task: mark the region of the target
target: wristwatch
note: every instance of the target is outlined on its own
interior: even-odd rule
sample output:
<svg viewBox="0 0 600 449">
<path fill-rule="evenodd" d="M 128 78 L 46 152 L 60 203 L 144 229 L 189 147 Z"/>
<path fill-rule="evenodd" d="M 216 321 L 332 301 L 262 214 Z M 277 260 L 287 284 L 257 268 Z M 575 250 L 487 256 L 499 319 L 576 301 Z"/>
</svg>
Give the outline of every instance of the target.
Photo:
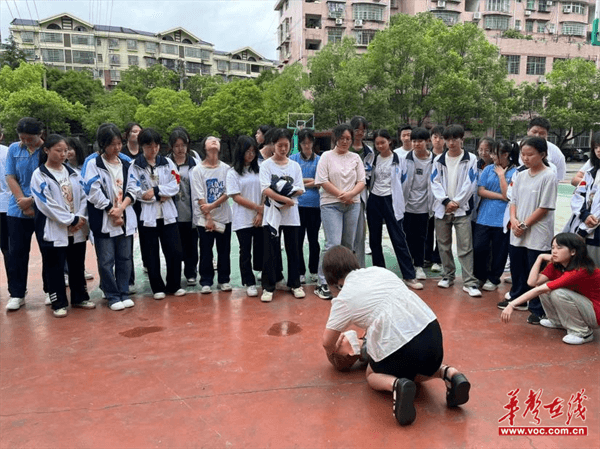
<svg viewBox="0 0 600 449">
<path fill-rule="evenodd" d="M 528 227 L 524 221 L 523 221 L 519 223 L 519 229 L 523 230 L 527 230 L 528 228 Z"/>
</svg>

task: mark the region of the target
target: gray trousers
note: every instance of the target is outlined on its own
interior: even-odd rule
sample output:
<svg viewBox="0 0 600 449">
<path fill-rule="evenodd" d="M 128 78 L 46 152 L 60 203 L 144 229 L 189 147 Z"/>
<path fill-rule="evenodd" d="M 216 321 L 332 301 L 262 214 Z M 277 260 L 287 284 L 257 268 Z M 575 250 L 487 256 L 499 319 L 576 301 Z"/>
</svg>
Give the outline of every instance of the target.
<svg viewBox="0 0 600 449">
<path fill-rule="evenodd" d="M 547 293 L 539 295 L 547 318 L 555 324 L 560 325 L 570 334 L 582 337 L 588 336 L 592 331 L 592 329 L 599 327 L 592 302 L 586 297 L 571 290 L 564 288 L 560 288 Z"/>
<path fill-rule="evenodd" d="M 365 202 L 361 199 L 360 203 L 359 201 L 360 209 L 358 219 L 356 225 L 356 231 L 354 243 L 354 250 L 360 267 L 365 269 L 365 250 L 366 228 L 366 211 Z"/>
<path fill-rule="evenodd" d="M 435 229 L 437 237 L 438 248 L 443 268 L 443 278 L 447 278 L 453 281 L 455 277 L 456 270 L 452 248 L 452 228 L 454 227 L 456 233 L 458 258 L 460 262 L 462 271 L 463 283 L 466 286 L 478 287 L 478 282 L 473 273 L 473 250 L 471 220 L 471 216 L 463 216 L 457 217 L 451 214 L 447 214 L 441 219 L 435 218 Z"/>
</svg>

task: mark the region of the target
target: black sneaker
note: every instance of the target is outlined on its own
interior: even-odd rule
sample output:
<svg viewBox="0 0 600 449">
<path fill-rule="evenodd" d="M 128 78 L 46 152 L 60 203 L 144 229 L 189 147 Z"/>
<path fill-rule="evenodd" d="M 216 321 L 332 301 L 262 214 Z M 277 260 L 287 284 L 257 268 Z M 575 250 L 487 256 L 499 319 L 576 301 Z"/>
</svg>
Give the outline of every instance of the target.
<svg viewBox="0 0 600 449">
<path fill-rule="evenodd" d="M 320 298 L 326 300 L 331 300 L 333 297 L 329 289 L 327 284 L 324 284 L 317 287 L 314 292 Z"/>
<path fill-rule="evenodd" d="M 511 301 L 507 300 L 505 300 L 498 303 L 497 302 L 497 307 L 500 309 L 505 309 Z M 514 308 L 514 310 L 524 311 L 528 310 L 527 304 L 522 304 L 520 305 L 512 307 Z"/>
<path fill-rule="evenodd" d="M 528 325 L 529 324 L 536 325 L 540 325 L 540 322 L 542 318 L 538 316 L 533 313 L 531 313 L 527 320 Z"/>
</svg>

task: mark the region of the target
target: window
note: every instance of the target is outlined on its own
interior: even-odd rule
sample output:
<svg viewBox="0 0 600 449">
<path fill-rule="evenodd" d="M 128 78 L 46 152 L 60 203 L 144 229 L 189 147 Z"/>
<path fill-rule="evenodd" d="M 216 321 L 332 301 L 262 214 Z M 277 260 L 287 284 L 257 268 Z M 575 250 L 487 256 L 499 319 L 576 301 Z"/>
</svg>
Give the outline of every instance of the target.
<svg viewBox="0 0 600 449">
<path fill-rule="evenodd" d="M 363 20 L 384 21 L 384 16 L 385 6 L 381 5 L 369 4 L 353 4 L 353 20 Z"/>
<path fill-rule="evenodd" d="M 26 60 L 31 61 L 29 60 L 34 60 L 36 57 L 35 53 L 35 49 L 31 48 L 26 48 L 22 49 L 23 52 Z"/>
<path fill-rule="evenodd" d="M 576 14 L 582 14 L 582 15 L 586 13 L 585 6 L 584 4 L 576 3 L 565 2 L 561 4 L 563 5 L 563 11 L 568 8 L 570 8 L 571 13 Z"/>
<path fill-rule="evenodd" d="M 535 8 L 535 0 L 527 0 L 526 7 L 525 9 L 530 10 L 534 10 Z"/>
<path fill-rule="evenodd" d="M 152 66 L 157 64 L 157 62 L 158 62 L 156 58 L 149 57 L 145 57 L 146 62 L 146 66 L 148 67 L 152 67 Z"/>
<path fill-rule="evenodd" d="M 515 29 L 517 30 L 521 30 L 522 25 L 521 24 L 521 20 L 515 20 Z"/>
<path fill-rule="evenodd" d="M 339 2 L 329 1 L 327 2 L 328 12 L 328 17 L 331 18 L 344 18 L 345 14 L 345 10 L 346 6 L 345 3 Z"/>
<path fill-rule="evenodd" d="M 538 5 L 538 11 L 541 12 L 549 12 L 550 7 L 548 6 L 547 1 L 548 0 L 539 0 Z"/>
<path fill-rule="evenodd" d="M 162 59 L 162 62 L 163 66 L 171 70 L 175 70 L 176 68 L 176 60 L 168 59 Z"/>
<path fill-rule="evenodd" d="M 227 71 L 228 69 L 228 63 L 227 61 L 219 60 L 217 62 L 217 67 L 218 71 Z"/>
<path fill-rule="evenodd" d="M 508 13 L 510 12 L 510 7 L 509 0 L 486 0 L 486 11 L 488 11 Z"/>
<path fill-rule="evenodd" d="M 93 36 L 84 35 L 78 34 L 73 34 L 71 38 L 73 46 L 74 45 L 94 46 L 94 41 Z"/>
<path fill-rule="evenodd" d="M 90 51 L 84 51 L 74 50 L 72 51 L 73 63 L 82 64 L 94 64 L 94 53 Z"/>
<path fill-rule="evenodd" d="M 102 44 L 102 40 L 99 38 L 97 38 L 96 41 L 96 46 L 101 46 Z"/>
<path fill-rule="evenodd" d="M 110 76 L 111 80 L 115 81 L 119 81 L 121 79 L 120 75 L 120 71 L 116 70 L 110 70 Z"/>
<path fill-rule="evenodd" d="M 307 39 L 305 43 L 305 49 L 308 50 L 319 50 L 321 41 L 319 40 L 313 40 Z"/>
<path fill-rule="evenodd" d="M 535 22 L 530 20 L 527 20 L 526 23 L 526 32 L 533 32 Z"/>
<path fill-rule="evenodd" d="M 520 72 L 520 55 L 506 55 L 505 57 L 507 64 L 507 68 L 508 74 L 514 75 L 518 75 Z"/>
<path fill-rule="evenodd" d="M 510 16 L 505 16 L 493 15 L 491 16 L 486 16 L 485 19 L 484 26 L 486 29 L 507 30 L 510 24 Z"/>
<path fill-rule="evenodd" d="M 34 33 L 32 32 L 23 31 L 22 33 L 21 31 L 21 41 L 24 43 L 33 43 L 34 41 Z"/>
<path fill-rule="evenodd" d="M 355 32 L 356 42 L 357 40 L 357 45 L 362 46 L 367 46 L 373 39 L 375 35 L 376 31 L 377 30 L 356 30 Z"/>
<path fill-rule="evenodd" d="M 527 63 L 526 74 L 531 75 L 544 75 L 546 71 L 545 68 L 546 62 L 546 58 L 542 57 L 528 56 L 527 59 Z"/>
<path fill-rule="evenodd" d="M 171 44 L 167 44 L 161 43 L 161 52 L 164 53 L 176 55 L 178 55 L 178 50 L 177 45 Z"/>
<path fill-rule="evenodd" d="M 185 55 L 186 57 L 190 57 L 207 60 L 210 59 L 210 51 L 198 48 L 189 47 L 185 47 Z"/>
<path fill-rule="evenodd" d="M 130 50 L 137 50 L 137 40 L 133 39 L 127 39 L 127 49 Z"/>
<path fill-rule="evenodd" d="M 232 71 L 246 71 L 246 65 L 245 63 L 235 62 L 232 61 L 230 64 L 230 67 Z"/>
<path fill-rule="evenodd" d="M 110 54 L 109 57 L 109 61 L 110 65 L 119 66 L 120 66 L 120 55 L 118 54 Z"/>
<path fill-rule="evenodd" d="M 138 66 L 139 64 L 139 60 L 137 55 L 128 55 L 128 65 L 131 66 Z"/>
<path fill-rule="evenodd" d="M 99 63 L 103 63 L 103 55 L 99 53 L 97 55 L 97 62 Z"/>
<path fill-rule="evenodd" d="M 546 31 L 546 22 L 540 21 L 538 21 L 537 24 L 537 32 L 540 33 L 545 33 Z"/>
<path fill-rule="evenodd" d="M 43 62 L 64 62 L 64 51 L 59 49 L 42 49 L 42 58 Z"/>
<path fill-rule="evenodd" d="M 193 62 L 186 61 L 185 65 L 186 69 L 186 72 L 191 73 L 198 74 L 196 73 L 201 73 L 201 68 L 202 64 Z"/>
<path fill-rule="evenodd" d="M 146 42 L 145 44 L 145 48 L 146 52 L 150 53 L 154 53 L 156 52 L 158 48 L 158 44 L 153 42 Z"/>
<path fill-rule="evenodd" d="M 331 28 L 333 29 L 328 29 L 328 43 L 339 43 L 342 41 L 343 33 L 343 29 L 339 28 Z"/>
<path fill-rule="evenodd" d="M 108 38 L 109 44 L 109 48 L 112 49 L 117 49 L 120 47 L 119 40 L 119 39 L 114 38 L 110 38 L 109 40 Z"/>
<path fill-rule="evenodd" d="M 60 34 L 55 33 L 41 32 L 40 35 L 40 41 L 46 43 L 61 43 L 63 42 L 62 35 Z"/>
<path fill-rule="evenodd" d="M 585 36 L 586 34 L 586 25 L 584 24 L 568 22 L 562 24 L 562 35 Z"/>
<path fill-rule="evenodd" d="M 86 27 L 82 26 L 77 26 L 73 29 L 76 31 L 81 32 L 86 32 L 88 31 Z"/>
<path fill-rule="evenodd" d="M 566 58 L 559 58 L 555 57 L 554 59 L 553 57 L 553 64 L 552 69 L 556 68 L 555 67 L 555 64 L 560 61 L 564 61 L 568 59 Z"/>
<path fill-rule="evenodd" d="M 453 25 L 458 22 L 459 14 L 458 12 L 442 11 L 432 11 L 432 14 L 437 18 L 443 20 L 446 25 Z"/>
<path fill-rule="evenodd" d="M 202 75 L 210 75 L 211 71 L 211 66 L 203 63 L 201 65 L 201 71 Z"/>
</svg>

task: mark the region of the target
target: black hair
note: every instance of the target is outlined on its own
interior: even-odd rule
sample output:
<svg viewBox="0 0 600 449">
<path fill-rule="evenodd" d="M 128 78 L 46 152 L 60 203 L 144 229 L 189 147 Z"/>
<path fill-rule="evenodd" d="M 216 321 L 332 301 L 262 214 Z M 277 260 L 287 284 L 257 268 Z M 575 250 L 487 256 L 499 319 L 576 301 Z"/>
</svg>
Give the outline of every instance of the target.
<svg viewBox="0 0 600 449">
<path fill-rule="evenodd" d="M 529 122 L 527 130 L 528 129 L 529 130 L 535 126 L 538 126 L 550 131 L 550 129 L 551 125 L 549 120 L 543 117 L 535 117 Z"/>
<path fill-rule="evenodd" d="M 63 137 L 62 135 L 56 134 L 50 134 L 44 142 L 42 146 L 42 150 L 39 155 L 39 164 L 40 166 L 46 163 L 48 156 L 45 150 L 48 150 L 57 144 L 64 141 L 68 147 L 68 142 L 67 138 Z"/>
<path fill-rule="evenodd" d="M 213 135 L 208 135 L 201 141 L 200 154 L 201 159 L 203 160 L 207 157 L 206 146 L 205 148 L 206 142 L 210 139 L 215 139 L 219 141 L 220 144 L 221 140 L 217 137 Z"/>
<path fill-rule="evenodd" d="M 274 143 L 273 140 L 273 134 L 277 128 L 272 127 L 268 127 L 270 128 L 264 133 L 263 132 L 264 137 L 264 141 L 262 145 L 263 146 L 269 145 Z"/>
<path fill-rule="evenodd" d="M 367 131 L 368 127 L 368 123 L 366 119 L 362 116 L 354 116 L 350 121 L 350 125 L 354 131 L 355 130 L 358 129 L 361 125 L 363 126 L 365 131 Z"/>
<path fill-rule="evenodd" d="M 560 233 L 554 236 L 551 242 L 556 242 L 557 245 L 566 247 L 570 250 L 575 251 L 575 253 L 571 258 L 568 265 L 565 267 L 559 264 L 553 264 L 556 268 L 562 271 L 570 271 L 578 269 L 586 269 L 590 275 L 593 273 L 596 267 L 593 259 L 589 256 L 585 240 L 577 234 L 565 232 L 566 233 Z"/>
<path fill-rule="evenodd" d="M 157 131 L 152 128 L 147 128 L 142 130 L 138 136 L 138 144 L 141 146 L 149 144 L 156 144 L 160 145 L 162 143 L 162 139 L 161 135 Z"/>
<path fill-rule="evenodd" d="M 299 143 L 303 142 L 307 138 L 314 143 L 315 141 L 315 136 L 313 130 L 309 128 L 302 128 L 298 133 L 298 141 Z"/>
<path fill-rule="evenodd" d="M 139 130 L 143 130 L 143 128 L 139 123 L 135 122 L 130 122 L 125 126 L 124 130 L 125 140 L 128 141 L 129 136 L 134 126 L 137 126 L 141 129 Z"/>
<path fill-rule="evenodd" d="M 349 249 L 340 245 L 338 245 L 331 248 L 324 254 L 322 267 L 324 275 L 328 284 L 332 285 L 336 285 L 352 271 L 360 269 L 360 266 L 354 253 Z"/>
<path fill-rule="evenodd" d="M 258 131 L 259 129 L 263 134 L 264 136 L 272 127 L 269 125 L 267 125 L 263 124 L 258 127 Z"/>
<path fill-rule="evenodd" d="M 600 131 L 598 131 L 593 134 L 591 142 L 591 146 L 590 161 L 591 165 L 597 169 L 600 169 L 600 160 L 596 154 L 595 152 L 595 148 L 600 147 Z"/>
<path fill-rule="evenodd" d="M 434 135 L 438 135 L 443 137 L 443 135 L 445 128 L 443 125 L 437 125 L 433 127 L 430 132 L 430 137 Z"/>
<path fill-rule="evenodd" d="M 121 142 L 121 132 L 115 124 L 111 123 L 105 123 L 98 127 L 96 139 L 98 146 L 100 155 L 104 153 L 106 148 L 111 145 L 116 136 Z"/>
<path fill-rule="evenodd" d="M 333 128 L 333 131 L 334 145 L 338 143 L 337 142 L 342 136 L 345 131 L 349 132 L 353 141 L 354 137 L 354 131 L 352 127 L 347 124 L 340 124 Z"/>
<path fill-rule="evenodd" d="M 282 138 L 286 139 L 291 143 L 292 138 L 291 134 L 289 130 L 284 128 L 275 128 L 274 130 L 273 128 L 271 135 L 272 143 L 274 144 Z"/>
<path fill-rule="evenodd" d="M 509 153 L 509 164 L 507 168 L 519 165 L 519 146 L 516 142 L 512 142 L 504 139 L 498 139 L 492 149 L 492 153 L 497 155 L 499 157 L 501 153 Z"/>
<path fill-rule="evenodd" d="M 407 124 L 406 124 L 399 127 L 398 126 L 397 133 L 399 139 L 400 137 L 402 132 L 406 130 L 411 130 L 413 129 L 411 125 Z"/>
<path fill-rule="evenodd" d="M 492 138 L 488 136 L 481 138 L 478 144 L 478 149 L 482 142 L 487 142 L 488 145 L 490 149 L 490 151 L 493 150 L 493 149 L 495 145 L 495 140 Z"/>
<path fill-rule="evenodd" d="M 258 158 L 258 145 L 255 139 L 249 136 L 243 135 L 238 137 L 234 151 L 232 168 L 241 176 L 245 167 L 245 154 L 250 148 L 254 148 L 255 152 L 255 156 L 251 162 L 249 168 L 249 172 L 259 173 Z"/>
<path fill-rule="evenodd" d="M 463 139 L 464 137 L 464 129 L 461 125 L 455 124 L 447 126 L 443 133 L 443 137 L 444 139 L 457 138 Z"/>
<path fill-rule="evenodd" d="M 85 160 L 86 154 L 84 147 L 80 139 L 76 137 L 67 137 L 67 144 L 69 147 L 74 149 L 76 157 L 77 162 L 77 166 L 80 167 L 84 164 Z"/>
<path fill-rule="evenodd" d="M 520 146 L 521 151 L 524 146 L 529 146 L 535 149 L 539 153 L 545 153 L 543 157 L 543 163 L 547 166 L 549 166 L 547 159 L 548 153 L 548 147 L 546 139 L 540 137 L 534 136 L 530 136 L 532 137 L 527 137 L 521 141 Z"/>
<path fill-rule="evenodd" d="M 34 118 L 30 117 L 22 117 L 17 123 L 16 128 L 17 134 L 21 134 L 38 135 L 42 134 L 44 126 L 42 122 Z"/>
<path fill-rule="evenodd" d="M 428 130 L 422 127 L 417 127 L 412 130 L 411 135 L 411 140 L 422 140 L 426 141 L 430 139 L 430 134 Z"/>
<path fill-rule="evenodd" d="M 373 142 L 377 137 L 381 137 L 386 139 L 391 142 L 393 140 L 388 130 L 386 129 L 381 129 L 373 131 L 373 136 L 372 134 Z"/>
<path fill-rule="evenodd" d="M 169 137 L 169 147 L 172 149 L 178 140 L 181 139 L 187 148 L 187 153 L 189 153 L 190 147 L 189 149 L 190 141 L 189 136 L 185 130 L 181 128 L 175 128 L 171 133 Z"/>
</svg>

